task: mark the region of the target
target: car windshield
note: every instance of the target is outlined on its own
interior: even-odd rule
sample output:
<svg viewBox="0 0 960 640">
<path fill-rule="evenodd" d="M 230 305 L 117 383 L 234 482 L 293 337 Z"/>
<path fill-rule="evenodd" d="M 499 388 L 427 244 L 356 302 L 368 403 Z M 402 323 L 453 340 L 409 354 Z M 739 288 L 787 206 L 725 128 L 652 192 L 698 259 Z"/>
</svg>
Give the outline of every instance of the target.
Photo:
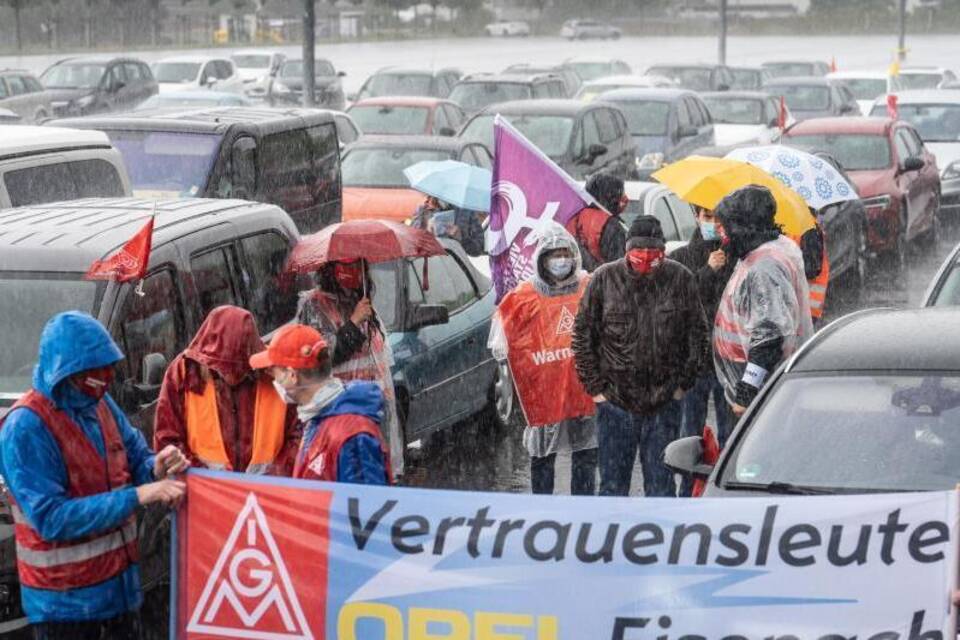
<svg viewBox="0 0 960 640">
<path fill-rule="evenodd" d="M 942 74 L 934 72 L 910 72 L 900 71 L 899 80 L 902 88 L 906 90 L 921 89 L 936 89 L 943 80 Z"/>
<path fill-rule="evenodd" d="M 432 76 L 425 74 L 412 74 L 380 73 L 371 78 L 361 92 L 361 97 L 398 96 L 430 96 L 432 92 Z"/>
<path fill-rule="evenodd" d="M 6 343 L 0 351 L 0 394 L 19 394 L 29 389 L 41 331 L 49 318 L 60 312 L 74 309 L 94 313 L 100 284 L 82 279 L 82 274 L 7 272 L 0 272 L 0 296 L 3 300 L 4 311 L 0 316 L 0 329 L 6 337 Z"/>
<path fill-rule="evenodd" d="M 141 197 L 198 197 L 205 187 L 221 142 L 221 135 L 170 132 L 116 131 L 106 131 L 114 145 L 122 155 L 132 183 L 134 195 Z"/>
<path fill-rule="evenodd" d="M 888 168 L 892 162 L 889 142 L 885 136 L 877 135 L 849 134 L 839 135 L 791 135 L 788 139 L 790 144 L 811 151 L 821 151 L 826 152 L 836 159 L 846 171 L 869 170 L 876 170 Z"/>
<path fill-rule="evenodd" d="M 770 63 L 762 65 L 768 70 L 772 77 L 800 77 L 812 75 L 813 71 L 813 65 L 809 63 Z"/>
<path fill-rule="evenodd" d="M 450 159 L 451 155 L 449 151 L 429 149 L 408 149 L 389 147 L 385 148 L 355 148 L 345 154 L 342 160 L 342 181 L 344 186 L 394 188 L 409 188 L 410 184 L 403 172 L 406 168 L 422 161 L 438 161 Z"/>
<path fill-rule="evenodd" d="M 765 485 L 774 482 L 826 489 L 892 491 L 953 489 L 960 480 L 960 376 L 858 375 L 829 377 L 785 377 L 750 424 L 724 468 L 722 485 L 733 482 Z"/>
<path fill-rule="evenodd" d="M 450 95 L 450 100 L 458 104 L 464 109 L 471 112 L 479 111 L 492 104 L 516 100 L 531 99 L 532 91 L 530 84 L 518 83 L 488 82 L 469 82 L 456 85 Z"/>
<path fill-rule="evenodd" d="M 752 90 L 759 89 L 762 84 L 762 79 L 759 71 L 748 69 L 731 69 L 733 80 L 733 84 L 731 88 L 746 90 Z"/>
<path fill-rule="evenodd" d="M 662 67 L 652 67 L 647 72 L 648 75 L 656 75 L 663 76 L 674 79 L 681 87 L 696 91 L 709 91 L 712 89 L 710 80 L 711 76 L 711 69 L 692 67 L 673 67 L 666 66 Z"/>
<path fill-rule="evenodd" d="M 887 92 L 887 82 L 885 79 L 871 78 L 842 78 L 841 82 L 848 87 L 853 94 L 856 100 L 873 100 Z"/>
<path fill-rule="evenodd" d="M 236 67 L 247 69 L 265 69 L 271 66 L 271 55 L 249 54 L 239 54 L 231 57 Z"/>
<path fill-rule="evenodd" d="M 612 102 L 618 106 L 625 115 L 630 133 L 636 136 L 663 136 L 667 134 L 668 119 L 671 103 L 658 101 L 637 101 Z"/>
<path fill-rule="evenodd" d="M 279 76 L 283 78 L 296 79 L 301 79 L 303 76 L 303 62 L 298 60 L 285 62 L 280 69 Z M 331 63 L 327 61 L 319 59 L 315 61 L 314 74 L 315 77 L 324 77 L 337 75 Z"/>
<path fill-rule="evenodd" d="M 155 65 L 154 70 L 154 74 L 157 82 L 166 83 L 189 83 L 194 81 L 197 77 L 201 67 L 201 63 L 171 62 L 162 62 Z"/>
<path fill-rule="evenodd" d="M 98 85 L 107 67 L 103 64 L 62 64 L 49 68 L 40 78 L 45 88 L 52 89 L 93 88 Z"/>
<path fill-rule="evenodd" d="M 941 279 L 933 299 L 929 302 L 930 306 L 960 306 L 960 262 L 955 262 L 949 269 Z"/>
<path fill-rule="evenodd" d="M 413 135 L 425 133 L 430 109 L 424 107 L 394 106 L 382 105 L 362 105 L 351 108 L 349 112 L 355 123 L 362 132 L 370 134 L 408 134 Z"/>
<path fill-rule="evenodd" d="M 777 96 L 783 96 L 790 110 L 795 111 L 823 111 L 829 109 L 830 103 L 830 93 L 828 88 L 824 86 L 798 85 L 778 85 L 768 88 L 768 93 Z"/>
<path fill-rule="evenodd" d="M 552 158 L 557 158 L 563 156 L 569 146 L 570 138 L 574 125 L 574 119 L 566 116 L 538 115 L 509 115 L 505 118 L 543 152 Z M 493 123 L 494 115 L 483 115 L 472 120 L 463 131 L 461 137 L 471 141 L 481 142 L 489 149 L 494 149 L 493 132 Z"/>
<path fill-rule="evenodd" d="M 572 62 L 566 64 L 567 68 L 572 68 L 583 81 L 588 81 L 603 77 L 611 74 L 611 64 L 604 62 Z"/>
<path fill-rule="evenodd" d="M 745 125 L 756 125 L 763 124 L 763 101 L 755 99 L 733 99 L 708 97 L 704 99 L 715 123 Z"/>
<path fill-rule="evenodd" d="M 960 104 L 954 105 L 918 104 L 901 104 L 897 106 L 899 118 L 908 122 L 916 128 L 922 140 L 926 142 L 955 142 L 960 141 Z M 871 115 L 876 116 L 885 116 L 887 112 L 887 105 L 874 105 Z"/>
</svg>

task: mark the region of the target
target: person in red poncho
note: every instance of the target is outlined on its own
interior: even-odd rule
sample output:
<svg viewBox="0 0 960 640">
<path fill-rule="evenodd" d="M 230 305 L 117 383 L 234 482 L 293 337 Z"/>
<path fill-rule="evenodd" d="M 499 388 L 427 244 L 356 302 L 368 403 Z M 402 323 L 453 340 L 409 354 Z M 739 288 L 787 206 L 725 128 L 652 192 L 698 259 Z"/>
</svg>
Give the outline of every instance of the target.
<svg viewBox="0 0 960 640">
<path fill-rule="evenodd" d="M 295 409 L 284 402 L 267 374 L 250 369 L 249 357 L 265 348 L 251 312 L 234 306 L 223 306 L 212 309 L 187 349 L 173 360 L 164 377 L 157 406 L 154 439 L 156 446 L 174 445 L 186 454 L 194 466 L 251 473 L 289 476 L 292 471 L 299 439 Z"/>
</svg>

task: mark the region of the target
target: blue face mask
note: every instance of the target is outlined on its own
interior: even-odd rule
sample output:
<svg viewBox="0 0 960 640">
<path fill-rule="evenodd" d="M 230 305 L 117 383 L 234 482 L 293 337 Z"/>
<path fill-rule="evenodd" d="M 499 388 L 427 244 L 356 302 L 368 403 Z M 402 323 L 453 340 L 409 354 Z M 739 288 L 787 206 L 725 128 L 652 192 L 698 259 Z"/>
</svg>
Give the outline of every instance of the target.
<svg viewBox="0 0 960 640">
<path fill-rule="evenodd" d="M 712 241 L 719 240 L 720 238 L 715 222 L 704 222 L 700 224 L 701 235 L 705 241 Z"/>
</svg>

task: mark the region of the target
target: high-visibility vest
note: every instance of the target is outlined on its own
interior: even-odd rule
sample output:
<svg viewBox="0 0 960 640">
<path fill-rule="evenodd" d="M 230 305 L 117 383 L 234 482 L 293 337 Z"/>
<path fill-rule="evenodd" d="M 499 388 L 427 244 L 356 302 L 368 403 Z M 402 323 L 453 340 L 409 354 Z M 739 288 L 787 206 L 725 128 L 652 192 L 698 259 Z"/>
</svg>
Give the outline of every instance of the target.
<svg viewBox="0 0 960 640">
<path fill-rule="evenodd" d="M 18 571 L 21 583 L 31 588 L 58 591 L 77 589 L 101 583 L 120 574 L 138 560 L 138 538 L 135 514 L 131 515 L 123 524 L 105 531 L 71 540 L 54 542 L 45 540 L 24 515 L 11 492 L 7 491 L 15 524 L 15 535 Z M 81 498 L 129 488 L 131 482 L 126 451 L 115 420 L 106 401 L 101 400 L 95 408 L 105 448 L 105 458 L 100 454 L 79 425 L 41 393 L 31 389 L 12 408 L 27 408 L 39 417 L 57 444 L 67 472 L 70 498 Z"/>
<path fill-rule="evenodd" d="M 377 329 L 368 332 L 368 339 L 364 345 L 345 361 L 333 367 L 331 374 L 345 382 L 353 380 L 365 380 L 377 382 L 391 380 L 389 368 L 383 364 L 386 358 L 384 357 L 385 343 L 383 336 Z M 321 313 L 336 327 L 341 327 L 349 319 L 342 314 L 337 304 L 334 296 L 317 290 L 313 295 L 311 300 L 318 306 Z M 389 400 L 393 397 L 392 385 L 387 390 L 385 382 L 382 387 Z"/>
<path fill-rule="evenodd" d="M 589 281 L 585 276 L 572 294 L 550 297 L 541 295 L 529 281 L 522 283 L 501 301 L 498 312 L 508 344 L 507 358 L 522 409 L 529 426 L 541 426 L 558 423 L 563 420 L 595 414 L 595 405 L 590 395 L 586 393 L 577 375 L 572 349 L 574 322 L 580 300 Z"/>
<path fill-rule="evenodd" d="M 223 470 L 234 470 L 225 449 L 217 404 L 215 386 L 213 380 L 207 380 L 201 395 L 189 390 L 185 391 L 185 415 L 187 431 L 187 444 L 191 453 L 210 469 Z M 252 454 L 250 462 L 244 472 L 249 473 L 264 474 L 276 459 L 284 444 L 287 409 L 287 405 L 269 381 L 259 378 L 256 384 Z"/>
<path fill-rule="evenodd" d="M 825 246 L 822 257 L 820 274 L 815 278 L 808 281 L 810 293 L 810 302 L 811 316 L 815 319 L 821 318 L 824 312 L 827 290 L 829 282 L 830 265 Z"/>
<path fill-rule="evenodd" d="M 377 424 L 363 415 L 344 414 L 323 419 L 317 428 L 315 436 L 310 443 L 301 442 L 301 450 L 298 454 L 293 474 L 293 478 L 303 478 L 335 482 L 338 476 L 337 465 L 341 449 L 348 440 L 359 434 L 366 434 L 376 439 L 379 444 L 385 467 L 387 484 L 391 484 L 393 476 L 390 465 L 390 455 Z"/>
</svg>

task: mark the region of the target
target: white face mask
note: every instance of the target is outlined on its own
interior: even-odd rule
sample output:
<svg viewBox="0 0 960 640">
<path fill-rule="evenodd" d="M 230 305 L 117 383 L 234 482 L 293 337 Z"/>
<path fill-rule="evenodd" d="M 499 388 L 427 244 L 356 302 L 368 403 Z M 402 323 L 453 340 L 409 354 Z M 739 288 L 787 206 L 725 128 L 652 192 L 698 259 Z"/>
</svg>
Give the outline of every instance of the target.
<svg viewBox="0 0 960 640">
<path fill-rule="evenodd" d="M 296 404 L 296 402 L 290 395 L 286 389 L 275 380 L 274 380 L 272 384 L 280 397 L 286 404 Z"/>
<path fill-rule="evenodd" d="M 569 276 L 573 269 L 574 265 L 574 259 L 570 257 L 554 257 L 546 259 L 545 264 L 546 270 L 555 278 L 559 280 Z"/>
</svg>

